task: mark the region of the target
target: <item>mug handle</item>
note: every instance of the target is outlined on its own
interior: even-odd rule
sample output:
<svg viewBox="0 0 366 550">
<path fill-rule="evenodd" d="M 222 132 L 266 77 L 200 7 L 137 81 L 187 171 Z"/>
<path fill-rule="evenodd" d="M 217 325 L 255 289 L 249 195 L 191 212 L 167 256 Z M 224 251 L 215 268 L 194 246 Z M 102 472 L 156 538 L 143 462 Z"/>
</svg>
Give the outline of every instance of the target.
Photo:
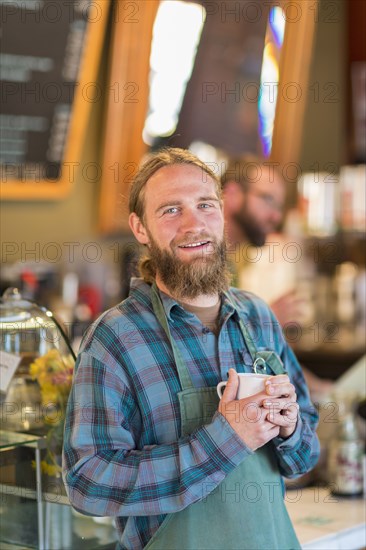
<svg viewBox="0 0 366 550">
<path fill-rule="evenodd" d="M 217 386 L 217 392 L 220 399 L 221 399 L 223 395 L 222 394 L 222 388 L 223 388 L 227 385 L 227 381 L 221 381 Z"/>
</svg>

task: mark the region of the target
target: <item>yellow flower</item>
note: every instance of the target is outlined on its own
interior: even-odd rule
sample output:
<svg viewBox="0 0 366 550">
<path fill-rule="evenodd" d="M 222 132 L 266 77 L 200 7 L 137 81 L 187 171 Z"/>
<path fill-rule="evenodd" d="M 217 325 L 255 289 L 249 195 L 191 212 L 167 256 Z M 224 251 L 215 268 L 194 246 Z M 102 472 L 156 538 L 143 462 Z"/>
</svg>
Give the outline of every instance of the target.
<svg viewBox="0 0 366 550">
<path fill-rule="evenodd" d="M 42 461 L 41 466 L 42 470 L 46 475 L 53 476 L 60 472 L 61 470 L 62 469 L 58 466 L 54 464 L 50 464 L 45 461 Z"/>
<path fill-rule="evenodd" d="M 37 380 L 41 390 L 42 400 L 42 404 L 47 404 L 51 402 L 60 405 L 64 404 L 71 388 L 72 376 L 74 363 L 72 356 L 66 356 L 62 357 L 57 349 L 52 349 L 44 355 L 35 359 L 30 366 L 30 373 L 33 379 Z"/>
<path fill-rule="evenodd" d="M 62 357 L 57 349 L 52 349 L 40 357 L 36 358 L 30 366 L 30 373 L 33 379 L 37 381 L 40 387 L 42 403 L 43 417 L 44 423 L 49 425 L 50 427 L 47 433 L 47 451 L 46 459 L 41 462 L 41 468 L 43 473 L 47 475 L 52 476 L 61 471 L 60 467 L 56 463 L 55 456 L 59 455 L 61 451 L 62 437 L 66 403 L 71 387 L 74 364 L 74 360 L 71 355 Z"/>
<path fill-rule="evenodd" d="M 54 476 L 59 473 L 61 469 L 57 464 L 53 463 L 52 464 L 46 461 L 47 460 L 42 460 L 40 465 L 41 467 L 41 471 L 42 473 L 50 476 Z M 36 464 L 35 460 L 32 460 L 32 467 L 36 469 Z"/>
</svg>

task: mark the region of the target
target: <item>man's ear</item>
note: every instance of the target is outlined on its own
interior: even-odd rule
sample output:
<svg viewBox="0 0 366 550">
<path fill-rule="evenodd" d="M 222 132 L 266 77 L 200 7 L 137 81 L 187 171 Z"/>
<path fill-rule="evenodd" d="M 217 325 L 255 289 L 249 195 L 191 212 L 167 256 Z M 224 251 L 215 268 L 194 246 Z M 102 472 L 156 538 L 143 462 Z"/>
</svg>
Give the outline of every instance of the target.
<svg viewBox="0 0 366 550">
<path fill-rule="evenodd" d="M 145 245 L 149 243 L 149 240 L 145 227 L 136 213 L 132 212 L 129 217 L 129 225 L 135 237 L 138 241 L 141 244 L 145 244 Z"/>
</svg>

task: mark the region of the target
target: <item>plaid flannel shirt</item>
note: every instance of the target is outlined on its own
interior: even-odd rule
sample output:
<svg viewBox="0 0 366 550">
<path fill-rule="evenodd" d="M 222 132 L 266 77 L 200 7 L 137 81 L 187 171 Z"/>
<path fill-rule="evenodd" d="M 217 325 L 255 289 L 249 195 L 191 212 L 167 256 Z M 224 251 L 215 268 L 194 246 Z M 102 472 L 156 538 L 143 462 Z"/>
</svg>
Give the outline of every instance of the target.
<svg viewBox="0 0 366 550">
<path fill-rule="evenodd" d="M 211 421 L 188 436 L 180 437 L 180 414 L 177 393 L 181 390 L 170 344 L 152 309 L 149 285 L 139 279 L 133 279 L 129 298 L 106 312 L 89 328 L 84 337 L 76 364 L 73 385 L 68 404 L 64 436 L 63 471 L 65 485 L 71 502 L 77 510 L 96 516 L 115 516 L 121 548 L 139 550 L 146 545 L 168 514 L 176 512 L 203 498 L 223 481 L 228 474 L 252 452 L 237 435 L 222 415 L 216 411 Z M 231 288 L 231 302 L 224 295 L 220 312 L 220 332 L 218 338 L 191 313 L 186 311 L 170 297 L 161 293 L 172 336 L 175 340 L 188 367 L 195 387 L 214 386 L 222 379 L 226 380 L 229 368 L 233 367 L 239 372 L 251 372 L 252 360 L 239 328 L 238 315 L 246 324 L 258 349 L 273 349 L 279 354 L 296 389 L 300 414 L 295 431 L 286 441 L 278 437 L 271 441 L 280 473 L 287 477 L 295 477 L 314 467 L 319 454 L 319 444 L 316 434 L 317 414 L 311 402 L 301 369 L 292 351 L 284 340 L 280 326 L 266 304 L 252 294 Z"/>
</svg>

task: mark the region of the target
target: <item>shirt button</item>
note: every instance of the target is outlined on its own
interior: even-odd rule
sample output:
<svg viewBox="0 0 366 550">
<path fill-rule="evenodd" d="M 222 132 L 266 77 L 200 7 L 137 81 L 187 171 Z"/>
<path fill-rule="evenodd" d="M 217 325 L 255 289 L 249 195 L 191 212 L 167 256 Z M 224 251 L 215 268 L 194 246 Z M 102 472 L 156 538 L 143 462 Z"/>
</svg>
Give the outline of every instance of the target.
<svg viewBox="0 0 366 550">
<path fill-rule="evenodd" d="M 208 334 L 210 331 L 211 330 L 207 327 L 203 327 L 202 331 L 204 335 L 205 334 Z"/>
</svg>

